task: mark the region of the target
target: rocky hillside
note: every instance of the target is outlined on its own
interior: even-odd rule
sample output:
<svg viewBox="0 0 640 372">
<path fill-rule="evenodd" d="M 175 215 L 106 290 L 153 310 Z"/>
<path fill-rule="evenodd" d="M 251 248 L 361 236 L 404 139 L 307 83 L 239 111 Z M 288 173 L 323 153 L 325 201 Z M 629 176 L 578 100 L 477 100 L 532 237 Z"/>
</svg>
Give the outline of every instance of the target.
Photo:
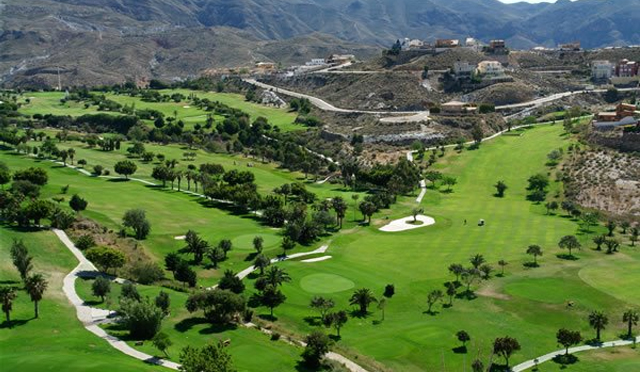
<svg viewBox="0 0 640 372">
<path fill-rule="evenodd" d="M 534 45 L 548 45 L 579 39 L 587 47 L 640 43 L 637 25 L 640 18 L 640 3 L 636 0 L 561 0 L 554 4 L 504 4 L 496 0 L 154 0 L 3 0 L 0 5 L 0 78 L 5 83 L 17 85 L 52 81 L 52 72 L 60 66 L 66 84 L 110 83 L 137 77 L 183 78 L 207 68 L 229 66 L 246 66 L 262 59 L 292 64 L 333 52 L 353 53 L 364 58 L 375 55 L 375 49 L 364 45 L 388 46 L 397 38 L 407 36 L 427 39 L 474 36 L 482 40 L 504 38 L 513 47 L 527 48 Z"/>
</svg>

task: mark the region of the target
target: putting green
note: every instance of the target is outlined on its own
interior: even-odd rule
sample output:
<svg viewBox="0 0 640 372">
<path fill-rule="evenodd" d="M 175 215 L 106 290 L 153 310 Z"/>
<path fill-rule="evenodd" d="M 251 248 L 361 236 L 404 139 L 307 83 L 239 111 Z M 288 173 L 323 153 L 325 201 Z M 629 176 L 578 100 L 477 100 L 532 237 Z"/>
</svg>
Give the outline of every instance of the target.
<svg viewBox="0 0 640 372">
<path fill-rule="evenodd" d="M 320 293 L 324 294 L 329 293 L 334 293 L 344 291 L 353 288 L 356 284 L 352 281 L 339 275 L 318 273 L 305 276 L 300 281 L 300 287 L 305 291 L 309 293 Z"/>
<path fill-rule="evenodd" d="M 272 248 L 280 243 L 281 239 L 278 235 L 274 234 L 266 234 L 247 234 L 238 236 L 232 239 L 233 246 L 239 250 L 254 250 L 253 245 L 253 239 L 257 236 L 261 236 L 263 239 L 263 248 Z"/>
</svg>

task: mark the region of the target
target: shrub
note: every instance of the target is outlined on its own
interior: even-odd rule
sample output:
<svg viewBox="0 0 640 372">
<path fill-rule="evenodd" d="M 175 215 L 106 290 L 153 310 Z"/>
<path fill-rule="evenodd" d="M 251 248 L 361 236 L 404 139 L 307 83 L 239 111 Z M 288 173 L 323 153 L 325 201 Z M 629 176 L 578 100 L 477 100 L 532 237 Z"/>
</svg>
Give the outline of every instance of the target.
<svg viewBox="0 0 640 372">
<path fill-rule="evenodd" d="M 274 341 L 278 341 L 281 337 L 280 333 L 275 332 L 271 334 L 271 340 Z"/>
<path fill-rule="evenodd" d="M 384 295 L 386 297 L 391 298 L 395 293 L 395 287 L 393 284 L 389 284 L 385 286 Z"/>
<path fill-rule="evenodd" d="M 104 170 L 104 167 L 101 165 L 95 165 L 93 168 L 93 173 L 97 176 L 103 175 L 102 174 Z"/>
<path fill-rule="evenodd" d="M 149 261 L 142 261 L 142 260 L 134 263 L 129 270 L 132 277 L 135 281 L 141 284 L 151 284 L 157 281 L 162 279 L 164 277 L 164 273 L 161 267 L 157 264 L 153 262 Z"/>
<path fill-rule="evenodd" d="M 76 247 L 81 250 L 85 250 L 94 247 L 96 244 L 94 238 L 90 235 L 86 234 L 81 236 L 77 239 L 77 240 L 75 244 Z"/>
<path fill-rule="evenodd" d="M 130 298 L 126 298 L 121 301 L 119 312 L 124 326 L 129 330 L 131 337 L 138 339 L 151 339 L 157 334 L 160 329 L 162 320 L 165 317 L 163 311 L 147 299 L 140 301 L 136 301 Z"/>
</svg>

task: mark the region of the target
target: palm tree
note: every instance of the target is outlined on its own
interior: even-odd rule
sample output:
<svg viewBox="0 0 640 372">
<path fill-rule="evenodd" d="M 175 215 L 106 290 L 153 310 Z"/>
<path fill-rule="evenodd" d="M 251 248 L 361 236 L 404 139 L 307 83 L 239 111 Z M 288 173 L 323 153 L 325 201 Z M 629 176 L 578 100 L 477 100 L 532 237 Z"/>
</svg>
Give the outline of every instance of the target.
<svg viewBox="0 0 640 372">
<path fill-rule="evenodd" d="M 542 256 L 543 254 L 541 247 L 538 245 L 530 245 L 527 250 L 526 253 L 533 256 L 534 258 L 534 265 L 538 266 L 537 265 L 537 256 Z"/>
<path fill-rule="evenodd" d="M 595 329 L 597 333 L 596 340 L 600 341 L 601 330 L 605 329 L 605 328 L 608 323 L 608 319 L 606 315 L 601 311 L 592 311 L 589 315 L 588 320 L 591 327 Z"/>
<path fill-rule="evenodd" d="M 10 313 L 12 310 L 13 300 L 17 297 L 16 293 L 15 288 L 11 287 L 0 287 L 0 301 L 2 304 L 2 310 L 6 316 L 6 321 L 9 325 L 11 321 L 10 318 Z"/>
<path fill-rule="evenodd" d="M 508 263 L 508 262 L 504 260 L 500 260 L 499 262 L 498 260 L 498 265 L 502 266 L 501 267 L 501 274 L 503 277 L 504 273 L 504 269 L 506 265 L 507 267 Z"/>
<path fill-rule="evenodd" d="M 627 337 L 630 338 L 632 337 L 632 327 L 637 324 L 640 319 L 640 314 L 635 310 L 630 309 L 626 311 L 625 311 L 623 315 L 623 322 L 626 322 L 628 326 L 628 332 Z"/>
<path fill-rule="evenodd" d="M 42 300 L 44 292 L 45 292 L 48 286 L 48 283 L 44 277 L 40 274 L 33 274 L 26 280 L 25 284 L 25 288 L 30 297 L 32 302 L 34 302 L 34 306 L 35 318 L 39 318 L 39 310 L 38 303 Z"/>
<path fill-rule="evenodd" d="M 186 235 L 185 240 L 187 244 L 185 250 L 194 255 L 194 262 L 198 263 L 202 262 L 204 255 L 209 247 L 209 243 L 203 239 L 199 237 L 195 231 L 189 230 Z"/>
<path fill-rule="evenodd" d="M 359 306 L 361 314 L 366 314 L 368 306 L 372 303 L 376 303 L 378 302 L 371 291 L 367 288 L 363 288 L 355 291 L 350 299 L 350 305 L 355 305 Z"/>
<path fill-rule="evenodd" d="M 476 270 L 477 269 L 482 265 L 482 264 L 486 262 L 485 258 L 480 254 L 476 254 L 476 255 L 470 258 L 470 262 Z"/>
<path fill-rule="evenodd" d="M 274 287 L 281 285 L 286 282 L 290 282 L 291 279 L 288 273 L 283 269 L 276 266 L 272 266 L 265 272 L 264 276 L 268 284 L 272 285 Z"/>
<path fill-rule="evenodd" d="M 341 230 L 342 224 L 346 211 L 348 207 L 347 204 L 342 197 L 334 197 L 332 200 L 333 209 L 335 210 L 337 219 L 337 224 Z"/>
</svg>

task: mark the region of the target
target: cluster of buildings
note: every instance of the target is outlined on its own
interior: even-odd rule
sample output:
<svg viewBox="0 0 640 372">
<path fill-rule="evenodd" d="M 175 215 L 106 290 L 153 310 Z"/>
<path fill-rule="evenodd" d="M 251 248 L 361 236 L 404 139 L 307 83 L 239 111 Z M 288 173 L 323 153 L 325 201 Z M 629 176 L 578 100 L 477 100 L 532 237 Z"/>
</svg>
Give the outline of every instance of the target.
<svg viewBox="0 0 640 372">
<path fill-rule="evenodd" d="M 419 39 L 413 39 L 405 38 L 401 43 L 403 50 L 416 50 L 429 51 L 439 53 L 450 49 L 457 48 L 469 49 L 476 51 L 484 51 L 488 53 L 501 54 L 509 53 L 504 40 L 491 40 L 488 45 L 482 43 L 474 38 L 470 37 L 463 40 L 457 39 L 437 39 L 433 44 Z"/>
<path fill-rule="evenodd" d="M 605 131 L 617 128 L 640 126 L 640 112 L 635 104 L 621 103 L 617 105 L 615 112 L 599 112 L 593 122 L 593 126 L 597 130 Z"/>
<path fill-rule="evenodd" d="M 618 83 L 623 84 L 640 80 L 639 72 L 640 68 L 640 63 L 626 59 L 624 59 L 616 63 L 605 60 L 596 60 L 591 63 L 592 77 L 594 81 Z"/>
<path fill-rule="evenodd" d="M 325 58 L 314 58 L 300 66 L 293 66 L 285 70 L 284 73 L 291 76 L 305 72 L 309 72 L 329 67 L 343 65 L 356 60 L 355 54 L 333 54 Z M 271 74 L 279 71 L 280 69 L 277 63 L 271 62 L 257 62 L 252 72 L 258 74 Z"/>
</svg>

